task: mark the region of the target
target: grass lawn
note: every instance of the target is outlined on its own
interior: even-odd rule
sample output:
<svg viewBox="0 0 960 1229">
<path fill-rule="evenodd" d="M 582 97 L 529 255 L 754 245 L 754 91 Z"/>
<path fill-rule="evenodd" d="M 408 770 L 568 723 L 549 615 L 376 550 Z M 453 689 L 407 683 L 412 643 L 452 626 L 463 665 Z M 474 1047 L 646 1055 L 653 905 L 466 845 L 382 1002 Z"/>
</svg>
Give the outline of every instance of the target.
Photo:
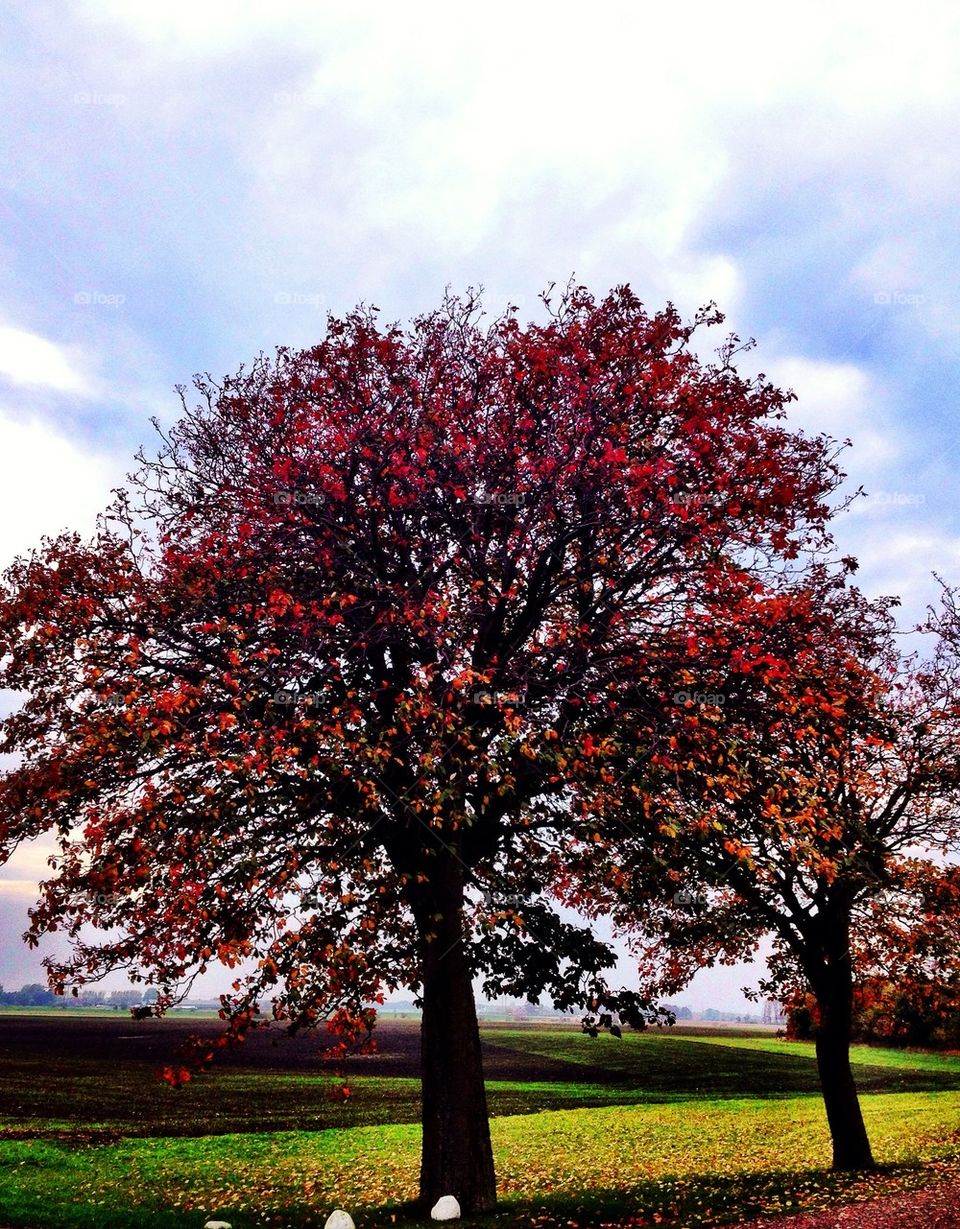
<svg viewBox="0 0 960 1229">
<path fill-rule="evenodd" d="M 960 1173 L 960 1058 L 859 1048 L 856 1055 L 867 1120 L 881 1172 L 865 1180 L 825 1173 L 829 1144 L 810 1046 L 786 1045 L 766 1035 L 653 1033 L 591 1040 L 570 1029 L 493 1028 L 483 1033 L 497 1077 L 488 1083 L 502 1208 L 490 1222 L 499 1226 L 711 1225 L 755 1215 L 825 1205 L 841 1195 L 861 1197 L 929 1182 L 941 1172 Z M 5 1078 L 0 1103 L 0 1225 L 33 1229 L 199 1228 L 214 1214 L 241 1229 L 263 1226 L 319 1227 L 334 1206 L 348 1207 L 361 1229 L 415 1222 L 403 1205 L 415 1195 L 419 1155 L 419 1085 L 408 1076 L 351 1075 L 352 1097 L 341 1105 L 327 1099 L 328 1078 L 306 1071 L 224 1069 L 178 1092 L 155 1083 L 143 1061 L 62 1060 L 0 1047 Z M 551 1079 L 509 1079 L 512 1054 L 518 1074 L 542 1059 Z"/>
<path fill-rule="evenodd" d="M 607 1034 L 592 1039 L 575 1030 L 501 1030 L 496 1042 L 552 1059 L 585 1066 L 599 1066 L 669 1100 L 686 1095 L 788 1095 L 799 1092 L 820 1093 L 813 1043 L 787 1043 L 770 1035 L 654 1030 L 617 1039 Z M 851 1050 L 855 1076 L 861 1093 L 960 1089 L 960 1056 L 856 1046 Z"/>
</svg>

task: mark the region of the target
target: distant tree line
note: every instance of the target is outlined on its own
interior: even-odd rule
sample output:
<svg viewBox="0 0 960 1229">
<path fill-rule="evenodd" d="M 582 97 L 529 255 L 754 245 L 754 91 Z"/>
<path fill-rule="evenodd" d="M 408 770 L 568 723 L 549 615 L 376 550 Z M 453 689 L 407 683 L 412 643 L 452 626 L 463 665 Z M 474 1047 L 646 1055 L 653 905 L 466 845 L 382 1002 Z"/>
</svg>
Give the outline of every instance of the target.
<svg viewBox="0 0 960 1229">
<path fill-rule="evenodd" d="M 44 985 L 37 983 L 24 984 L 19 990 L 7 990 L 0 984 L 0 1006 L 36 1007 L 55 1006 L 67 1009 L 103 1006 L 125 1009 L 154 1002 L 156 998 L 156 990 L 141 991 L 129 989 L 106 992 L 85 989 L 76 997 L 56 995 Z"/>
</svg>

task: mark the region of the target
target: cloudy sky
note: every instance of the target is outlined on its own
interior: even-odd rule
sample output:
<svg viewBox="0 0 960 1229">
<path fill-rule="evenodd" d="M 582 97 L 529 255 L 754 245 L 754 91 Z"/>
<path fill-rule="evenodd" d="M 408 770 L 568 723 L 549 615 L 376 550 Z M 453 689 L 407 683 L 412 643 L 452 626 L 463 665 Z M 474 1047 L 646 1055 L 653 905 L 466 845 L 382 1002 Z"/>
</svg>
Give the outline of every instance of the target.
<svg viewBox="0 0 960 1229">
<path fill-rule="evenodd" d="M 176 417 L 174 385 L 203 370 L 220 376 L 264 350 L 316 341 L 327 311 L 375 302 L 388 319 L 405 319 L 436 304 L 445 287 L 483 286 L 491 310 L 511 301 L 534 316 L 539 291 L 574 274 L 598 293 L 627 281 L 653 309 L 672 299 L 686 315 L 716 299 L 731 329 L 760 343 L 747 362 L 798 393 L 794 422 L 852 440 L 845 468 L 869 494 L 837 529 L 840 547 L 859 556 L 864 589 L 902 595 L 907 624 L 935 597 L 932 569 L 960 581 L 958 371 L 960 11 L 953 2 L 914 2 L 907 21 L 887 22 L 873 3 L 691 3 L 682 9 L 602 0 L 590 6 L 530 0 L 472 6 L 276 0 L 12 2 L 0 1 L 0 556 L 4 562 L 64 526 L 88 529 L 141 442 L 150 443 L 149 416 Z M 45 853 L 23 849 L 0 873 L 0 981 L 15 985 L 37 970 L 17 939 Z M 740 1002 L 736 974 L 708 975 L 690 1000 Z"/>
</svg>

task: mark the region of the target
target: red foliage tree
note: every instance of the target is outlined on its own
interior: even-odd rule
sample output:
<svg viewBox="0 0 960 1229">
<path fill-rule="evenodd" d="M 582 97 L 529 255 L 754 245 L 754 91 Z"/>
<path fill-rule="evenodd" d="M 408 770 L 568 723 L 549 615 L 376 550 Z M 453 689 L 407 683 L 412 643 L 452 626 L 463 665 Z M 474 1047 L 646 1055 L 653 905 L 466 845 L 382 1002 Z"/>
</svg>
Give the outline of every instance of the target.
<svg viewBox="0 0 960 1229">
<path fill-rule="evenodd" d="M 703 965 L 734 962 L 756 951 L 762 937 L 773 939 L 768 975 L 757 993 L 800 1008 L 814 1038 L 836 1169 L 869 1168 L 873 1162 L 848 1056 L 855 1011 L 881 972 L 952 1010 L 960 971 L 960 878 L 950 859 L 958 849 L 957 799 L 960 780 L 960 710 L 957 665 L 941 650 L 926 662 L 899 652 L 889 600 L 870 603 L 844 580 L 850 561 L 838 571 L 818 563 L 802 576 L 745 591 L 740 601 L 703 609 L 675 650 L 681 689 L 663 702 L 643 738 L 659 744 L 641 773 L 624 771 L 621 808 L 609 808 L 605 865 L 579 841 L 579 888 L 566 867 L 557 871 L 569 894 L 595 912 L 609 909 L 634 933 L 647 986 L 674 995 Z M 664 895 L 663 875 L 674 882 Z"/>
<path fill-rule="evenodd" d="M 898 1046 L 957 1047 L 960 1026 L 960 867 L 911 857 L 891 869 L 890 880 L 884 893 L 862 910 L 853 934 L 855 979 L 852 1035 L 854 1040 Z M 787 1002 L 787 1037 L 808 1041 L 814 1037 L 818 1014 L 814 997 L 808 993 Z"/>
<path fill-rule="evenodd" d="M 241 1033 L 264 995 L 273 994 L 273 1016 L 298 1028 L 326 1019 L 351 1036 L 371 1024 L 370 1006 L 385 989 L 416 987 L 423 1004 L 423 1202 L 453 1192 L 467 1213 L 493 1206 L 495 1189 L 472 981 L 570 1006 L 603 998 L 610 952 L 539 898 L 537 870 L 557 833 L 596 810 L 611 786 L 618 730 L 638 705 L 651 646 L 697 595 L 720 594 L 748 560 L 757 568 L 826 542 L 827 501 L 840 479 L 830 441 L 790 432 L 780 421 L 789 395 L 734 370 L 735 338 L 712 365 L 698 359 L 689 345 L 695 327 L 722 319 L 710 309 L 685 326 L 672 308 L 650 316 L 627 287 L 597 302 L 584 289 L 569 289 L 543 324 L 520 327 L 512 311 L 482 327 L 476 302 L 451 299 L 407 330 L 380 327 L 372 310 L 330 320 L 324 341 L 305 352 L 283 351 L 224 381 L 199 380 L 200 398 L 133 478 L 93 543 L 65 536 L 9 570 L 0 610 L 2 685 L 29 693 L 21 709 L 3 722 L 2 750 L 20 755 L 0 786 L 0 852 L 48 831 L 60 842 L 31 931 L 67 930 L 74 955 L 49 969 L 58 990 L 121 966 L 161 987 L 160 1011 L 197 969 L 257 962 L 224 999 L 224 1013 Z M 109 932 L 96 944 L 85 939 L 88 921 Z"/>
</svg>

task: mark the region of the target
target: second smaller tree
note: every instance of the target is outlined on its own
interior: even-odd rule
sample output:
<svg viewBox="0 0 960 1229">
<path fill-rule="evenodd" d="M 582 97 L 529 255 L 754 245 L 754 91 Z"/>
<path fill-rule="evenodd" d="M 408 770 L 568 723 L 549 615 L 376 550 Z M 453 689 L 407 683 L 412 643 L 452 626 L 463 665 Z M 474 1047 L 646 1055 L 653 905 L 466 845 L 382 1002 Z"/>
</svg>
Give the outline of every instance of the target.
<svg viewBox="0 0 960 1229">
<path fill-rule="evenodd" d="M 957 848 L 956 802 L 960 768 L 956 658 L 944 644 L 927 664 L 899 653 L 889 601 L 871 602 L 822 564 L 797 581 L 746 593 L 738 604 L 704 612 L 677 637 L 675 681 L 661 684 L 661 710 L 647 719 L 659 727 L 658 748 L 641 779 L 626 772 L 621 783 L 622 807 L 611 811 L 601 864 L 590 832 L 557 877 L 569 898 L 594 913 L 609 912 L 632 935 L 644 983 L 662 995 L 675 995 L 703 966 L 737 962 L 772 941 L 769 971 L 757 994 L 789 1003 L 810 996 L 819 1073 L 837 1170 L 869 1168 L 874 1162 L 849 1060 L 856 986 L 876 973 L 879 952 L 893 975 L 899 970 L 932 991 L 940 977 L 946 994 L 960 972 L 960 952 L 948 941 L 960 915 L 956 870 L 948 865 Z"/>
</svg>

